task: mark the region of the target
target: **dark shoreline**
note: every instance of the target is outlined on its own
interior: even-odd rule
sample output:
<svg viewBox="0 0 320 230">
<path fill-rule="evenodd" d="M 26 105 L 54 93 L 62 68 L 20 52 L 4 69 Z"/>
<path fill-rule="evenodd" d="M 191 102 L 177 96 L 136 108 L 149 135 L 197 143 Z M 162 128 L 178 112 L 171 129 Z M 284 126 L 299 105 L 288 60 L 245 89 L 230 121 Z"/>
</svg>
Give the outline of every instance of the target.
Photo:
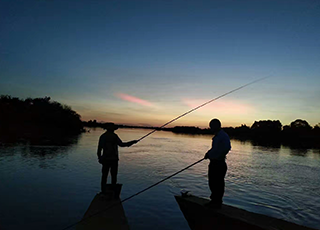
<svg viewBox="0 0 320 230">
<path fill-rule="evenodd" d="M 84 131 L 80 115 L 68 106 L 55 101 L 52 101 L 50 97 L 38 98 L 28 98 L 24 100 L 6 95 L 2 95 L 0 98 L 0 144 L 13 143 L 46 144 L 44 145 L 67 145 L 72 144 L 77 137 Z"/>
<path fill-rule="evenodd" d="M 316 128 L 316 131 L 310 130 L 311 132 L 307 133 L 303 130 L 294 130 L 293 132 L 289 132 L 285 129 L 275 132 L 272 129 L 271 131 L 265 130 L 255 130 L 243 125 L 235 128 L 231 127 L 223 127 L 223 130 L 229 135 L 231 139 L 235 139 L 241 141 L 248 141 L 252 143 L 250 144 L 269 147 L 280 148 L 281 145 L 296 149 L 320 149 L 320 134 L 318 128 Z M 190 126 L 176 126 L 172 128 L 163 128 L 148 126 L 138 126 L 126 125 L 118 124 L 119 128 L 140 129 L 159 130 L 164 131 L 168 131 L 172 132 L 176 134 L 187 135 L 208 135 L 213 136 L 212 130 L 208 129 L 202 129 L 198 127 Z M 104 128 L 104 123 L 95 123 L 83 122 L 85 128 L 86 127 L 93 128 L 97 127 Z"/>
</svg>

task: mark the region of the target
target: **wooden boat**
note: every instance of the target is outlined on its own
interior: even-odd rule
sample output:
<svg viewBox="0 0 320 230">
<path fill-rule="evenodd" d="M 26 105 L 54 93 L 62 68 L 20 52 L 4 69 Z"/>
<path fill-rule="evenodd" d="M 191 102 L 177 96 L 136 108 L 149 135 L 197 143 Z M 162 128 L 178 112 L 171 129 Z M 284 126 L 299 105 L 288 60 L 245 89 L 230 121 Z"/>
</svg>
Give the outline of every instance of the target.
<svg viewBox="0 0 320 230">
<path fill-rule="evenodd" d="M 241 209 L 227 205 L 223 204 L 221 209 L 211 209 L 204 206 L 210 200 L 190 195 L 183 194 L 182 196 L 174 196 L 189 225 L 192 230 L 262 230 L 314 230 L 314 229 L 306 227 L 271 217 L 260 214 L 254 213 Z"/>
<path fill-rule="evenodd" d="M 97 194 L 92 201 L 88 209 L 84 215 L 80 223 L 76 227 L 77 230 L 129 230 L 129 227 L 127 219 L 125 215 L 123 207 L 120 199 L 119 199 L 122 186 L 120 183 L 116 185 L 107 185 L 107 192 L 104 194 Z"/>
</svg>

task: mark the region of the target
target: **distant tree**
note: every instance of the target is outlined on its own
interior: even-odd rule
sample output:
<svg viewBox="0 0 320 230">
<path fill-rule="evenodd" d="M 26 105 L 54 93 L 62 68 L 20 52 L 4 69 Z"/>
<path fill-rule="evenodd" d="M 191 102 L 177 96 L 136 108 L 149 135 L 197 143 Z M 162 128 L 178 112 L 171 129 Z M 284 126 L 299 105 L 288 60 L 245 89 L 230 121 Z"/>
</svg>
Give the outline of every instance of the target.
<svg viewBox="0 0 320 230">
<path fill-rule="evenodd" d="M 314 135 L 320 136 L 320 123 L 318 123 L 318 124 L 314 126 L 313 130 L 312 130 Z"/>
<path fill-rule="evenodd" d="M 290 125 L 286 125 L 283 129 L 282 133 L 282 137 L 283 143 L 299 148 L 307 148 L 319 146 L 319 140 L 320 132 L 317 132 L 317 128 L 316 127 L 312 128 L 309 123 L 305 120 L 300 119 L 296 119 L 296 120 L 290 123 Z"/>
<path fill-rule="evenodd" d="M 245 132 L 250 130 L 250 126 L 249 128 L 246 124 L 242 124 L 240 127 L 236 127 L 235 129 L 245 131 Z"/>
<path fill-rule="evenodd" d="M 280 134 L 282 127 L 282 125 L 280 121 L 278 120 L 270 121 L 272 120 L 262 120 L 258 121 L 255 121 L 253 125 L 251 127 L 251 135 L 253 135 L 253 137 L 257 137 L 257 138 L 266 136 L 275 137 Z"/>
<path fill-rule="evenodd" d="M 241 126 L 237 127 L 234 128 L 234 135 L 237 136 L 247 137 L 250 133 L 251 129 L 250 131 L 250 127 L 246 126 L 248 125 L 242 124 Z"/>
<path fill-rule="evenodd" d="M 315 129 L 320 129 L 320 123 L 319 123 L 315 125 L 314 128 Z"/>
<path fill-rule="evenodd" d="M 291 129 L 290 128 L 290 126 L 289 125 L 285 125 L 284 127 L 283 125 L 283 131 Z"/>
<path fill-rule="evenodd" d="M 291 122 L 290 127 L 292 128 L 290 129 L 305 130 L 311 130 L 312 128 L 307 121 L 300 119 L 296 119 L 295 121 Z"/>
<path fill-rule="evenodd" d="M 70 106 L 64 105 L 54 101 L 51 101 L 51 98 L 47 96 L 43 98 L 29 98 L 22 100 L 16 97 L 12 97 L 8 95 L 2 95 L 0 98 L 0 128 L 9 132 L 18 132 L 19 135 L 25 131 L 29 133 L 36 130 L 38 132 L 45 133 L 61 132 L 61 134 L 72 133 L 80 133 L 83 129 L 82 123 L 80 119 L 80 115 L 73 111 Z"/>
<path fill-rule="evenodd" d="M 87 122 L 83 122 L 84 125 L 90 127 L 102 127 L 102 123 L 98 123 L 95 119 L 94 121 L 90 120 Z"/>
</svg>

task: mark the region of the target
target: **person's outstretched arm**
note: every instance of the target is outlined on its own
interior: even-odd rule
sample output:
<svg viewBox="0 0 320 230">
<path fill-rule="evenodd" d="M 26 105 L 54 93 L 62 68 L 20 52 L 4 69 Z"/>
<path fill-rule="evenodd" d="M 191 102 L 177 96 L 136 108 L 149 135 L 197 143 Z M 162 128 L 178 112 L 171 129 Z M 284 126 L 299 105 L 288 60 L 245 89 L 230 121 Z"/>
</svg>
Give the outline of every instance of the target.
<svg viewBox="0 0 320 230">
<path fill-rule="evenodd" d="M 122 141 L 118 136 L 118 145 L 121 147 L 130 147 L 132 145 L 137 143 L 138 141 L 139 140 L 134 140 L 127 142 L 122 142 Z"/>
</svg>

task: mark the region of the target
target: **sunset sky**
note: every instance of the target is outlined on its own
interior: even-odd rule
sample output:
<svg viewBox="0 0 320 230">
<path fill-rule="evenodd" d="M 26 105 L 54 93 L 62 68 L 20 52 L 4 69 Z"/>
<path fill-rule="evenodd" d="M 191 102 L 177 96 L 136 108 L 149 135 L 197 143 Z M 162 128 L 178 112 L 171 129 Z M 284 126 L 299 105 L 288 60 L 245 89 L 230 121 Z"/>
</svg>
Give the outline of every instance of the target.
<svg viewBox="0 0 320 230">
<path fill-rule="evenodd" d="M 75 0 L 1 0 L 0 5 L 0 94 L 6 94 L 21 98 L 50 96 L 53 100 L 69 105 L 82 116 L 82 120 L 110 121 L 123 124 L 148 125 L 159 126 L 198 105 L 247 83 L 263 77 L 270 77 L 220 99 L 200 109 L 172 124 L 206 127 L 211 118 L 218 117 L 224 126 L 252 125 L 255 120 L 280 120 L 284 126 L 298 118 L 307 120 L 312 126 L 320 122 L 320 1 L 315 0 L 285 1 L 278 0 L 228 1 L 148 0 L 142 1 L 100 0 L 87 1 Z"/>
</svg>

